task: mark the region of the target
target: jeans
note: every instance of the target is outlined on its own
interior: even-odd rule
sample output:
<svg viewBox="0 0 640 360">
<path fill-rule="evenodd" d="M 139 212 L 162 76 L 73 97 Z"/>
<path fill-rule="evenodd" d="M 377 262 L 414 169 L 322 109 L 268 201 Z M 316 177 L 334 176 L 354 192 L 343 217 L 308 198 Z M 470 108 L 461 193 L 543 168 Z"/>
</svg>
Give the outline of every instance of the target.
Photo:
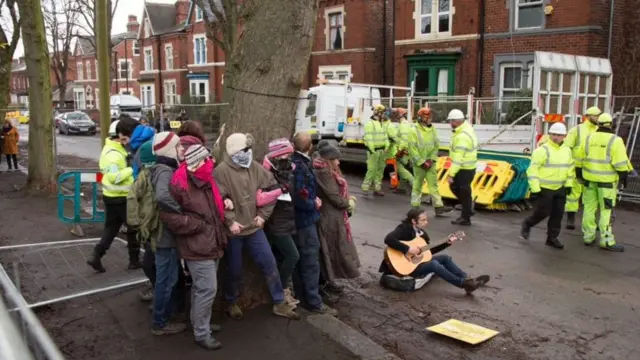
<svg viewBox="0 0 640 360">
<path fill-rule="evenodd" d="M 316 224 L 300 229 L 294 237 L 293 237 L 300 255 L 300 259 L 293 273 L 293 278 L 294 290 L 297 298 L 312 308 L 318 308 L 322 306 L 322 298 L 319 294 L 320 268 L 320 244 Z"/>
<path fill-rule="evenodd" d="M 102 237 L 98 244 L 94 247 L 94 252 L 102 256 L 103 256 L 110 247 L 119 232 L 121 226 L 126 223 L 126 198 L 114 198 L 104 197 L 105 211 L 105 217 L 104 232 Z M 140 245 L 136 233 L 128 226 L 126 236 L 130 262 L 139 262 Z"/>
<path fill-rule="evenodd" d="M 295 267 L 299 260 L 300 256 L 294 241 L 291 235 L 279 235 L 266 233 L 269 240 L 281 259 L 278 269 L 280 276 L 281 283 L 284 288 L 288 288 Z"/>
<path fill-rule="evenodd" d="M 284 302 L 284 295 L 283 286 L 280 279 L 275 259 L 270 246 L 265 235 L 264 231 L 261 229 L 256 232 L 247 236 L 237 237 L 233 237 L 229 240 L 225 254 L 228 260 L 227 262 L 228 282 L 225 293 L 225 298 L 228 304 L 235 304 L 238 300 L 242 274 L 243 247 L 247 246 L 250 255 L 253 260 L 258 266 L 265 277 L 274 304 L 280 304 Z"/>
<path fill-rule="evenodd" d="M 462 287 L 463 282 L 467 278 L 467 274 L 457 266 L 449 255 L 434 255 L 431 261 L 419 265 L 410 275 L 411 277 L 418 278 L 423 277 L 430 273 L 434 273 L 444 280 L 457 287 Z"/>
<path fill-rule="evenodd" d="M 191 292 L 191 322 L 193 329 L 195 340 L 199 341 L 207 339 L 210 335 L 211 331 L 210 324 L 212 311 L 212 307 L 217 291 L 217 274 L 218 260 L 207 260 L 195 261 L 187 260 L 187 262 L 193 282 Z"/>
<path fill-rule="evenodd" d="M 142 266 L 143 271 L 153 286 L 154 284 L 155 286 L 156 276 L 155 259 L 155 255 L 151 248 L 150 241 L 145 246 L 145 250 L 143 255 Z"/>
<path fill-rule="evenodd" d="M 176 305 L 175 300 L 174 289 L 177 284 L 180 270 L 178 253 L 176 248 L 157 248 L 155 255 L 156 277 L 154 290 L 153 313 L 153 326 L 157 328 L 163 328 L 169 320 L 173 312 Z"/>
</svg>

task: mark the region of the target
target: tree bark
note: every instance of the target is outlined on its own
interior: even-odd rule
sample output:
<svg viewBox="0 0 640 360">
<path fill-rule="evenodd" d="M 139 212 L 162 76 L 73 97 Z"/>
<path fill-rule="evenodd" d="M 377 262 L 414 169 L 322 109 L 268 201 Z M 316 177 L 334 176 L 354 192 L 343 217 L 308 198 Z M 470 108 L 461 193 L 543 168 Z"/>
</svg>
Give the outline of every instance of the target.
<svg viewBox="0 0 640 360">
<path fill-rule="evenodd" d="M 236 132 L 251 133 L 255 138 L 254 157 L 260 159 L 264 155 L 269 141 L 281 137 L 291 137 L 295 127 L 295 113 L 301 88 L 311 53 L 318 6 L 317 0 L 271 0 L 246 2 L 243 21 L 243 25 L 231 54 L 226 54 L 226 59 L 223 95 L 224 101 L 230 104 L 224 117 L 226 125 L 225 133 L 230 134 Z M 222 138 L 222 150 L 226 141 Z"/>
<path fill-rule="evenodd" d="M 50 64 L 41 0 L 19 0 L 18 5 L 23 26 L 22 28 L 23 42 L 25 50 L 29 88 L 30 119 L 29 124 L 29 153 L 27 185 L 29 189 L 53 194 L 56 190 L 56 170 L 53 150 L 54 146 L 54 137 L 52 113 L 53 109 L 52 102 L 52 94 L 50 76 Z"/>
</svg>

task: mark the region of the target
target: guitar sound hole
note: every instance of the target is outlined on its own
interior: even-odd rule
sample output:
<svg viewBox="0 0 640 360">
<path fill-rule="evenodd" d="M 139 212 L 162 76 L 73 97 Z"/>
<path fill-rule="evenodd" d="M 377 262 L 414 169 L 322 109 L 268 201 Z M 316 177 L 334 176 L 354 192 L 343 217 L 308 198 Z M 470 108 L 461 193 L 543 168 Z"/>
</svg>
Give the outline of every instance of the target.
<svg viewBox="0 0 640 360">
<path fill-rule="evenodd" d="M 417 255 L 419 256 L 415 256 L 411 258 L 411 262 L 414 264 L 418 264 L 422 261 L 423 257 L 423 255 Z"/>
</svg>

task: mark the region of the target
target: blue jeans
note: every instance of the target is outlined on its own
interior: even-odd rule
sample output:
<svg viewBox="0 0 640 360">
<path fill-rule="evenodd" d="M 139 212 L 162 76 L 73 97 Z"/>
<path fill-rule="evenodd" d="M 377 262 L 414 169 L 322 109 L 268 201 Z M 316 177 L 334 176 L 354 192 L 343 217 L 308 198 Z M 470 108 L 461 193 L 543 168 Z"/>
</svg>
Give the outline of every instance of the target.
<svg viewBox="0 0 640 360">
<path fill-rule="evenodd" d="M 419 265 L 410 275 L 411 277 L 418 278 L 423 277 L 430 273 L 434 273 L 444 280 L 457 287 L 461 288 L 463 283 L 467 276 L 468 275 L 457 266 L 449 255 L 434 255 L 431 261 Z"/>
<path fill-rule="evenodd" d="M 225 290 L 225 295 L 226 301 L 230 304 L 235 304 L 239 297 L 239 291 L 242 277 L 243 263 L 243 247 L 246 246 L 251 257 L 264 275 L 274 304 L 280 304 L 284 302 L 284 293 L 283 288 L 278 271 L 276 261 L 268 241 L 263 230 L 261 229 L 256 232 L 247 236 L 237 237 L 233 237 L 229 240 L 225 254 L 227 261 L 227 272 L 228 282 Z"/>
<path fill-rule="evenodd" d="M 320 253 L 320 245 L 316 224 L 298 230 L 296 235 L 293 238 L 299 253 L 300 258 L 292 276 L 293 280 L 295 294 L 304 304 L 316 309 L 322 307 L 322 298 L 319 294 L 320 262 L 319 251 Z"/>
<path fill-rule="evenodd" d="M 157 328 L 162 328 L 166 325 L 174 310 L 175 303 L 174 288 L 178 280 L 179 273 L 179 256 L 176 248 L 157 248 L 155 255 L 156 278 L 155 281 L 153 307 L 153 326 Z"/>
</svg>

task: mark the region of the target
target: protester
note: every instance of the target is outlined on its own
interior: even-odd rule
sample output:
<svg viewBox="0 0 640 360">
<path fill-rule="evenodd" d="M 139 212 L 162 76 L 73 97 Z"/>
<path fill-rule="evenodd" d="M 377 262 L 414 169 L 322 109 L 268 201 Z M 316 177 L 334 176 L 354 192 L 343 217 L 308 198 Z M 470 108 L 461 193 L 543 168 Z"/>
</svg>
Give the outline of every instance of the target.
<svg viewBox="0 0 640 360">
<path fill-rule="evenodd" d="M 180 127 L 177 133 L 180 138 L 187 136 L 193 136 L 197 138 L 201 141 L 202 145 L 206 145 L 206 140 L 204 131 L 200 122 L 192 120 L 187 120 L 182 122 Z"/>
<path fill-rule="evenodd" d="M 229 241 L 227 249 L 228 280 L 225 297 L 229 306 L 228 311 L 231 317 L 237 319 L 242 319 L 244 315 L 237 304 L 242 276 L 242 247 L 247 246 L 250 254 L 264 275 L 274 304 L 272 311 L 276 315 L 298 320 L 299 316 L 285 301 L 283 286 L 280 280 L 274 256 L 264 233 L 263 226 L 273 211 L 275 205 L 270 205 L 258 208 L 256 198 L 258 190 L 267 188 L 275 183 L 274 177 L 258 163 L 253 160 L 252 147 L 253 143 L 246 134 L 234 133 L 227 138 L 226 145 L 226 154 L 222 163 L 216 168 L 214 173 L 223 196 L 230 199 L 234 204 L 234 209 L 225 212 L 225 223 L 232 235 Z"/>
<path fill-rule="evenodd" d="M 8 169 L 12 171 L 12 162 L 13 164 L 13 169 L 19 170 L 17 159 L 18 150 L 19 134 L 17 128 L 12 125 L 11 120 L 6 119 L 4 123 L 0 137 L 2 138 L 2 152 L 5 156 L 8 164 Z"/>
<path fill-rule="evenodd" d="M 322 201 L 318 226 L 318 233 L 320 241 L 321 259 L 321 270 L 324 278 L 327 282 L 326 290 L 341 289 L 334 283 L 335 279 L 348 279 L 360 277 L 360 262 L 352 234 L 351 226 L 349 222 L 349 214 L 355 210 L 356 203 L 354 195 L 349 197 L 348 184 L 340 169 L 340 150 L 326 141 L 321 141 L 318 145 L 317 150 L 319 157 L 312 162 L 316 173 L 318 188 L 318 196 Z"/>
<path fill-rule="evenodd" d="M 138 150 L 142 144 L 152 139 L 156 132 L 155 129 L 142 123 L 137 121 L 126 114 L 121 114 L 120 120 L 126 119 L 128 123 L 135 124 L 131 133 L 128 143 L 128 149 L 132 158 L 132 166 L 134 179 L 137 177 L 140 169 L 140 161 L 138 153 Z"/>
<path fill-rule="evenodd" d="M 258 190 L 257 202 L 259 207 L 275 203 L 275 207 L 272 214 L 265 225 L 265 232 L 275 251 L 281 260 L 278 269 L 285 294 L 285 301 L 294 308 L 300 301 L 293 297 L 290 287 L 291 277 L 300 256 L 292 236 L 296 233 L 294 214 L 294 208 L 290 194 L 291 189 L 293 189 L 293 165 L 290 157 L 294 150 L 289 140 L 285 139 L 277 139 L 269 143 L 269 153 L 264 157 L 263 166 L 273 175 L 277 182 L 269 188 Z"/>
<path fill-rule="evenodd" d="M 312 150 L 312 143 L 310 135 L 305 132 L 299 132 L 294 137 L 295 154 L 291 157 L 295 167 L 294 172 L 295 181 L 292 195 L 295 212 L 295 224 L 298 232 L 294 238 L 301 259 L 293 273 L 295 293 L 302 302 L 303 306 L 315 312 L 336 315 L 336 311 L 323 303 L 319 288 L 320 276 L 320 243 L 316 224 L 321 215 L 319 210 L 322 206 L 322 202 L 317 196 L 317 186 L 315 174 L 312 170 L 312 161 L 310 157 Z"/>
<path fill-rule="evenodd" d="M 224 202 L 217 185 L 212 175 L 214 166 L 208 150 L 201 145 L 192 145 L 185 151 L 185 159 L 173 176 L 171 183 L 171 194 L 180 205 L 182 213 L 163 213 L 161 217 L 167 221 L 168 228 L 177 235 L 177 242 L 181 256 L 187 262 L 193 281 L 191 307 L 191 319 L 196 343 L 203 348 L 211 350 L 219 349 L 222 345 L 211 334 L 212 329 L 210 323 L 213 304 L 217 290 L 217 273 L 218 261 L 223 255 L 227 243 L 226 228 L 224 224 Z M 228 208 L 232 208 L 232 204 L 228 202 Z"/>
<path fill-rule="evenodd" d="M 491 278 L 487 275 L 483 275 L 476 278 L 471 278 L 455 264 L 449 255 L 434 255 L 431 261 L 419 265 L 414 272 L 408 275 L 414 278 L 421 278 L 426 276 L 431 273 L 434 273 L 444 280 L 457 287 L 464 289 L 468 295 L 478 288 L 485 285 Z M 418 255 L 423 252 L 417 247 L 410 247 L 401 241 L 410 241 L 419 236 L 429 243 L 430 239 L 426 231 L 428 220 L 425 208 L 417 208 L 413 207 L 408 213 L 406 219 L 385 237 L 384 241 L 386 245 L 393 249 L 401 252 L 405 254 Z M 451 245 L 455 239 L 450 239 L 446 242 L 438 245 L 428 250 L 433 254 L 435 254 L 445 249 Z M 392 272 L 386 261 L 383 260 L 379 270 L 382 274 L 387 274 Z"/>
</svg>

